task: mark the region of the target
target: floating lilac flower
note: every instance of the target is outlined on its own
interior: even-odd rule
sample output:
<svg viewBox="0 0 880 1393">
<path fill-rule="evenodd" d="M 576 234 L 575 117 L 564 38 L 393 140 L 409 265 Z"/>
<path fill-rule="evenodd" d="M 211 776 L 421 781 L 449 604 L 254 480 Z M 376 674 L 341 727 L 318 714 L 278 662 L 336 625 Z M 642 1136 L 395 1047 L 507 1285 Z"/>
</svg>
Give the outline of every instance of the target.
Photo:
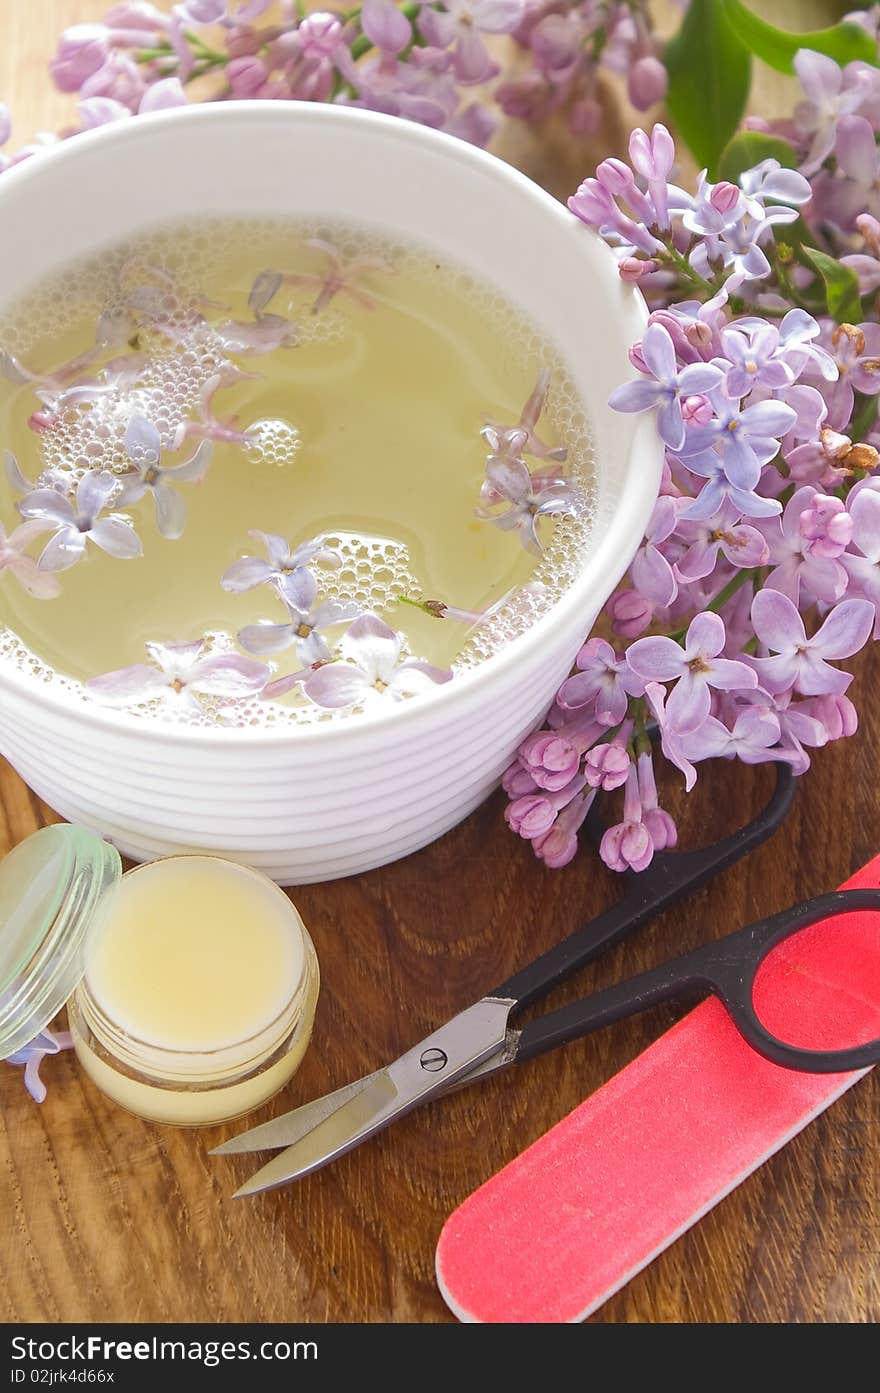
<svg viewBox="0 0 880 1393">
<path fill-rule="evenodd" d="M 174 540 L 182 535 L 186 520 L 186 504 L 173 485 L 182 482 L 202 482 L 209 465 L 212 447 L 209 442 L 203 441 L 190 459 L 176 466 L 161 465 L 161 441 L 157 428 L 142 416 L 133 416 L 129 422 L 124 439 L 125 450 L 135 470 L 134 474 L 123 477 L 117 503 L 124 507 L 133 505 L 148 493 L 152 495 L 158 529 L 164 538 Z"/>
<path fill-rule="evenodd" d="M 230 320 L 212 327 L 224 352 L 244 354 L 267 354 L 295 343 L 297 335 L 296 325 L 280 315 L 263 313 L 252 323 L 244 321 Z"/>
<path fill-rule="evenodd" d="M 531 552 L 540 553 L 543 548 L 537 529 L 538 520 L 546 516 L 575 515 L 582 497 L 575 483 L 553 476 L 533 475 L 523 461 L 492 456 L 487 465 L 487 481 L 489 496 L 509 505 L 503 513 L 494 514 L 481 507 L 475 509 L 476 516 L 505 531 L 516 530 L 524 547 Z"/>
<path fill-rule="evenodd" d="M 237 635 L 240 646 L 253 654 L 274 654 L 294 646 L 299 663 L 309 665 L 329 659 L 332 652 L 321 631 L 357 617 L 360 609 L 355 602 L 327 601 L 317 604 L 318 585 L 313 573 L 304 567 L 299 567 L 287 576 L 283 595 L 290 617 L 286 623 L 260 623 L 246 626 Z"/>
<path fill-rule="evenodd" d="M 669 723 L 679 734 L 693 731 L 708 716 L 711 705 L 710 688 L 727 691 L 757 687 L 756 673 L 744 663 L 719 657 L 725 645 L 725 626 L 719 615 L 705 611 L 691 621 L 683 646 L 665 635 L 638 639 L 627 651 L 627 661 L 633 672 L 647 683 L 675 680 L 676 684 L 669 696 L 665 714 Z"/>
<path fill-rule="evenodd" d="M 370 310 L 374 309 L 376 303 L 373 297 L 355 283 L 364 273 L 371 272 L 390 273 L 393 269 L 389 262 L 378 256 L 362 255 L 346 259 L 334 244 L 322 238 L 310 238 L 305 241 L 306 246 L 323 253 L 327 262 L 327 268 L 323 275 L 314 273 L 287 273 L 284 277 L 285 281 L 295 285 L 316 287 L 318 294 L 311 307 L 311 313 L 316 315 L 328 306 L 338 295 L 343 294 L 364 308 Z"/>
<path fill-rule="evenodd" d="M 780 740 L 781 728 L 778 716 L 767 707 L 751 706 L 744 708 L 731 729 L 710 714 L 698 728 L 682 739 L 688 758 L 695 762 L 711 758 L 738 758 L 748 764 L 757 764 L 778 758 L 774 748 Z"/>
<path fill-rule="evenodd" d="M 549 370 L 544 369 L 541 374 L 521 413 L 518 423 L 510 427 L 490 420 L 480 432 L 492 451 L 490 458 L 497 458 L 509 461 L 518 459 L 525 454 L 538 458 L 561 462 L 567 459 L 568 451 L 566 446 L 550 447 L 536 435 L 536 427 L 545 406 L 551 378 Z"/>
<path fill-rule="evenodd" d="M 101 516 L 119 486 L 119 482 L 110 472 L 90 472 L 85 474 L 77 486 L 74 501 L 51 488 L 36 488 L 20 500 L 18 506 L 23 517 L 40 522 L 43 530 L 54 534 L 40 556 L 39 563 L 41 569 L 51 572 L 62 571 L 74 565 L 85 555 L 87 542 L 91 542 L 112 557 L 119 559 L 131 559 L 142 555 L 142 546 L 130 520 L 122 516 Z"/>
<path fill-rule="evenodd" d="M 831 667 L 829 660 L 845 659 L 860 649 L 866 642 L 874 625 L 874 607 L 866 599 L 845 599 L 832 609 L 814 636 L 808 640 L 802 618 L 792 601 L 780 592 L 765 588 L 756 594 L 752 603 L 752 620 L 757 638 L 776 656 L 752 659 L 762 686 L 773 695 L 793 688 L 805 696 L 843 693 L 850 684 L 853 675 Z"/>
<path fill-rule="evenodd" d="M 339 708 L 373 701 L 388 696 L 397 699 L 419 694 L 452 679 L 452 672 L 418 659 L 401 660 L 402 638 L 374 614 L 367 612 L 354 621 L 343 636 L 338 646 L 342 660 L 325 664 L 312 671 L 303 683 L 304 692 L 315 704 L 329 708 Z"/>
<path fill-rule="evenodd" d="M 8 535 L 0 522 L 0 576 L 5 571 L 9 572 L 30 596 L 40 599 L 50 599 L 60 594 L 61 587 L 57 577 L 40 568 L 36 560 L 26 554 L 26 550 L 45 530 L 41 522 L 35 520 L 20 524 Z"/>
<path fill-rule="evenodd" d="M 264 688 L 270 676 L 270 670 L 266 665 L 233 653 L 212 653 L 206 640 L 163 643 L 149 642 L 145 645 L 152 664 L 137 664 L 90 679 L 85 684 L 86 692 L 103 704 L 123 706 L 157 698 L 178 699 L 191 709 L 201 710 L 200 696 L 205 696 L 228 700 L 240 700 L 256 694 Z"/>
<path fill-rule="evenodd" d="M 272 583 L 293 609 L 297 609 L 300 593 L 300 573 L 312 563 L 323 564 L 335 569 L 343 563 L 339 552 L 325 544 L 323 538 L 316 538 L 300 544 L 291 550 L 290 544 L 281 536 L 252 529 L 248 535 L 261 542 L 266 550 L 268 559 L 245 556 L 233 563 L 222 576 L 221 585 L 225 590 L 236 593 L 244 592 L 266 583 Z"/>
<path fill-rule="evenodd" d="M 662 439 L 673 450 L 681 449 L 685 440 L 685 428 L 682 416 L 682 399 L 695 394 L 707 393 L 720 386 L 724 375 L 721 368 L 713 364 L 696 362 L 679 369 L 676 360 L 675 348 L 669 332 L 662 324 L 652 323 L 646 329 L 641 345 L 641 356 L 654 381 L 636 381 L 623 384 L 610 395 L 609 404 L 614 410 L 630 413 L 658 407 L 657 427 Z"/>
<path fill-rule="evenodd" d="M 24 1080 L 26 1088 L 36 1102 L 43 1103 L 47 1095 L 47 1089 L 40 1076 L 40 1068 L 44 1058 L 73 1048 L 73 1039 L 69 1032 L 44 1029 L 30 1043 L 6 1058 L 5 1062 L 24 1067 Z"/>
<path fill-rule="evenodd" d="M 576 660 L 577 672 L 563 683 L 557 697 L 560 706 L 569 711 L 592 706 L 597 719 L 604 725 L 615 725 L 625 718 L 629 696 L 643 694 L 644 684 L 628 666 L 625 659 L 618 656 L 610 643 L 601 638 L 591 638 L 581 647 Z"/>
<path fill-rule="evenodd" d="M 708 577 L 714 572 L 720 554 L 732 565 L 738 568 L 750 568 L 764 565 L 769 558 L 769 548 L 765 537 L 757 528 L 742 521 L 734 508 L 727 501 L 717 513 L 703 521 L 680 520 L 677 525 L 677 535 L 689 545 L 675 563 L 675 571 L 679 578 L 687 583 Z"/>
</svg>

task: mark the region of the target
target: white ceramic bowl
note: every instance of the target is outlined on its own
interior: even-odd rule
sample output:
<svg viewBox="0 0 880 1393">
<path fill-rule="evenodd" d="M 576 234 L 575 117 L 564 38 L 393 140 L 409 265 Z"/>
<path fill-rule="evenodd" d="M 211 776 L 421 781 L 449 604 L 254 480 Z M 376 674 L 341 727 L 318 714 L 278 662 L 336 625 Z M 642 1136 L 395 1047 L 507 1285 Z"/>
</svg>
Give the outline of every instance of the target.
<svg viewBox="0 0 880 1393">
<path fill-rule="evenodd" d="M 612 388 L 632 374 L 626 352 L 643 328 L 646 311 L 641 295 L 621 283 L 609 250 L 549 195 L 504 163 L 452 138 L 394 118 L 315 104 L 256 102 L 196 106 L 142 117 L 75 138 L 0 177 L 0 306 L 66 261 L 166 220 L 232 214 L 348 217 L 430 243 L 490 282 L 528 314 L 563 353 L 590 414 L 598 464 L 602 532 L 579 580 L 545 617 L 491 660 L 420 698 L 328 727 L 217 729 L 140 721 L 66 694 L 56 686 L 0 663 L 0 748 L 32 788 L 63 816 L 100 832 L 137 861 L 188 850 L 221 853 L 260 868 L 286 885 L 356 873 L 405 855 L 449 829 L 481 802 L 496 783 L 520 740 L 540 720 L 603 604 L 634 555 L 656 495 L 662 458 L 652 420 L 615 415 L 606 405 Z"/>
</svg>

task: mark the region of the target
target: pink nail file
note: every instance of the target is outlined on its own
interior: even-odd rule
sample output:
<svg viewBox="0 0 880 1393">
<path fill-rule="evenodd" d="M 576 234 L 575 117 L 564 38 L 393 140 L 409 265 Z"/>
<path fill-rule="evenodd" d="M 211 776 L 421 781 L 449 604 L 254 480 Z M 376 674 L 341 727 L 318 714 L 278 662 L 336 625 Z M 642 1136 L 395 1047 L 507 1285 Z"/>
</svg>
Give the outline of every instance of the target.
<svg viewBox="0 0 880 1393">
<path fill-rule="evenodd" d="M 719 1002 L 711 998 L 697 1007 L 623 1070 L 472 1195 L 448 1218 L 437 1245 L 436 1270 L 440 1291 L 457 1318 L 470 1322 L 579 1322 L 587 1317 L 867 1072 L 831 1075 L 800 1074 L 768 1063 L 744 1042 Z M 820 922 L 777 948 L 759 971 L 754 1002 L 765 1024 L 781 1037 L 813 1049 L 837 1046 L 846 1022 L 865 1040 L 865 1023 L 880 998 L 880 915 L 866 911 Z M 845 882 L 844 888 L 880 888 L 880 855 Z M 806 1000 L 810 1005 L 809 1038 L 803 1027 Z"/>
</svg>

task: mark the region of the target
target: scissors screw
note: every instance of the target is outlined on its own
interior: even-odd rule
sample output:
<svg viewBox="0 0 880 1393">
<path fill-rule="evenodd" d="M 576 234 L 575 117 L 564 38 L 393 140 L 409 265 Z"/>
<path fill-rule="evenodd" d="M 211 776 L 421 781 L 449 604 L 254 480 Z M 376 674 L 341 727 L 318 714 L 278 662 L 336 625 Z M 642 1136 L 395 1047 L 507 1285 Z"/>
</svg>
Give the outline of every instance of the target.
<svg viewBox="0 0 880 1393">
<path fill-rule="evenodd" d="M 432 1072 L 437 1072 L 443 1069 L 446 1065 L 448 1061 L 448 1055 L 441 1049 L 433 1047 L 424 1051 L 420 1058 L 420 1064 L 423 1069 Z"/>
</svg>

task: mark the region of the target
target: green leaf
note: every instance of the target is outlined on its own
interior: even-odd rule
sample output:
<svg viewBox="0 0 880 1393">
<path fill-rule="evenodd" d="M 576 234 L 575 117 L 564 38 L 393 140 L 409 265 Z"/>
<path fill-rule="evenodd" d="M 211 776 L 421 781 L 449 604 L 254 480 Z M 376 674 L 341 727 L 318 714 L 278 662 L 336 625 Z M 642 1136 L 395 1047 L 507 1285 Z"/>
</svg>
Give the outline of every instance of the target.
<svg viewBox="0 0 880 1393">
<path fill-rule="evenodd" d="M 718 177 L 735 184 L 743 172 L 770 158 L 776 159 L 785 168 L 797 168 L 797 154 L 788 142 L 780 138 L 759 132 L 743 131 L 734 136 L 722 151 L 718 166 Z"/>
<path fill-rule="evenodd" d="M 858 280 L 855 272 L 832 257 L 811 247 L 803 246 L 802 253 L 820 275 L 825 285 L 829 312 L 838 323 L 860 323 L 862 316 Z"/>
<path fill-rule="evenodd" d="M 679 31 L 667 45 L 665 57 L 669 80 L 667 107 L 678 130 L 697 160 L 714 174 L 721 152 L 734 133 L 744 113 L 750 85 L 751 61 L 748 49 L 735 33 L 728 20 L 721 0 L 692 0 Z"/>
<path fill-rule="evenodd" d="M 749 51 L 769 66 L 781 72 L 790 74 L 794 72 L 794 56 L 801 49 L 808 49 L 829 56 L 842 66 L 851 61 L 859 60 L 878 66 L 877 45 L 867 32 L 855 23 L 843 22 L 825 29 L 807 32 L 793 33 L 776 28 L 759 17 L 738 0 L 718 0 L 719 6 L 723 8 L 731 28 Z"/>
</svg>

